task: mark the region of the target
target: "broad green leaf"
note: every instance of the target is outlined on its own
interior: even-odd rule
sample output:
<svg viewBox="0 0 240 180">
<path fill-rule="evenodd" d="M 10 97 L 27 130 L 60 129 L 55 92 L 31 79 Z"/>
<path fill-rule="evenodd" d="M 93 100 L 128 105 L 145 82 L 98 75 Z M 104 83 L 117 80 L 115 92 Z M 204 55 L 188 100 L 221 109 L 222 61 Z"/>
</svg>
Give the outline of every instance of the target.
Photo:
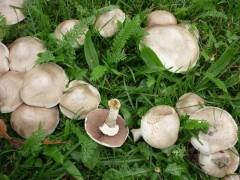
<svg viewBox="0 0 240 180">
<path fill-rule="evenodd" d="M 99 65 L 95 67 L 91 73 L 90 77 L 91 76 L 90 80 L 91 79 L 92 81 L 96 81 L 103 77 L 108 70 L 108 68 L 107 67 L 102 65 Z"/>
<path fill-rule="evenodd" d="M 168 164 L 165 170 L 165 172 L 176 176 L 181 176 L 183 168 L 175 163 L 171 163 L 173 164 Z"/>
<path fill-rule="evenodd" d="M 66 171 L 76 179 L 79 180 L 83 180 L 83 177 L 81 173 L 75 165 L 69 160 L 65 161 L 67 162 L 64 162 L 63 166 Z"/>
<path fill-rule="evenodd" d="M 50 146 L 45 146 L 43 154 L 51 158 L 57 162 L 58 163 L 63 164 L 64 156 L 58 149 L 56 146 L 48 145 Z"/>
</svg>

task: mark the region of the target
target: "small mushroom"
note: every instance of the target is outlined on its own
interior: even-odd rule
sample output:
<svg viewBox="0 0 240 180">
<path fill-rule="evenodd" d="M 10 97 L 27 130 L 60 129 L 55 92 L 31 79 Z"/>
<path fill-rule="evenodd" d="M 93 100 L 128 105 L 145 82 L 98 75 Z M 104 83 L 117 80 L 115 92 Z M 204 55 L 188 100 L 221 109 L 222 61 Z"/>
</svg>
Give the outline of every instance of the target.
<svg viewBox="0 0 240 180">
<path fill-rule="evenodd" d="M 240 180 L 240 175 L 234 174 L 232 175 L 227 176 L 223 179 L 226 180 Z"/>
<path fill-rule="evenodd" d="M 117 32 L 118 28 L 118 23 L 123 23 L 125 20 L 125 13 L 120 9 L 117 8 L 110 11 L 104 13 L 97 17 L 97 19 L 95 23 L 95 27 L 99 32 L 102 37 L 106 38 L 111 37 Z"/>
<path fill-rule="evenodd" d="M 43 52 L 46 51 L 46 50 L 41 40 L 38 39 L 33 37 L 27 36 L 28 37 L 23 37 L 19 38 L 13 42 L 10 46 L 10 56 L 9 54 L 10 69 L 14 71 L 24 72 L 28 71 L 33 68 L 34 64 L 35 66 L 38 58 L 38 54 Z"/>
<path fill-rule="evenodd" d="M 23 104 L 15 110 L 11 115 L 11 120 L 10 120 L 12 128 L 22 137 L 25 138 L 29 138 L 33 133 L 37 131 L 41 128 L 45 131 L 46 135 L 50 134 L 54 131 L 57 126 L 59 122 L 59 112 L 57 107 L 49 108 L 43 108 L 30 106 Z"/>
<path fill-rule="evenodd" d="M 97 109 L 99 104 L 100 104 L 101 98 L 99 93 L 97 89 L 91 85 L 83 81 L 78 81 L 74 80 L 69 83 L 69 86 L 67 90 L 66 90 L 61 98 L 60 103 L 60 109 L 62 113 L 66 116 L 71 119 L 77 118 L 79 117 L 80 119 L 85 118 L 88 113 L 93 110 Z"/>
<path fill-rule="evenodd" d="M 227 150 L 221 151 L 208 155 L 207 155 L 200 153 L 199 156 L 199 163 L 204 172 L 209 175 L 216 177 L 221 178 L 227 175 L 232 174 L 237 170 L 239 163 L 239 157 L 238 153 L 234 147 L 233 149 L 229 149 Z"/>
<path fill-rule="evenodd" d="M 148 27 L 156 25 L 175 25 L 177 24 L 177 20 L 175 16 L 171 13 L 167 11 L 163 10 L 156 10 L 152 12 L 148 15 L 147 20 L 147 25 Z"/>
<path fill-rule="evenodd" d="M 151 146 L 159 149 L 166 148 L 172 145 L 177 141 L 180 125 L 180 121 L 177 113 L 174 109 L 173 107 L 166 105 L 159 105 L 161 106 L 156 106 L 152 108 L 142 117 L 141 124 L 141 128 L 139 129 L 133 129 L 131 130 L 135 142 L 142 136 L 145 141 Z"/>
<path fill-rule="evenodd" d="M 140 48 L 143 45 L 148 47 L 153 50 L 153 51 L 157 56 L 161 62 L 164 67 L 171 72 L 176 73 L 183 73 L 195 66 L 198 60 L 199 54 L 199 48 L 197 39 L 192 35 L 189 31 L 182 27 L 177 25 L 166 25 L 164 26 L 159 25 L 146 28 L 147 35 L 142 40 Z"/>
<path fill-rule="evenodd" d="M 92 111 L 86 116 L 85 121 L 85 129 L 87 133 L 90 137 L 92 139 L 96 142 L 104 146 L 109 147 L 119 147 L 123 145 L 123 144 L 126 140 L 129 133 L 129 131 L 127 127 L 126 126 L 125 121 L 118 113 L 121 105 L 118 99 L 111 99 L 108 103 L 110 110 L 104 109 L 99 109 Z"/>
<path fill-rule="evenodd" d="M 21 91 L 21 97 L 25 104 L 33 106 L 42 107 L 48 108 L 56 106 L 60 101 L 60 99 L 63 94 L 64 89 L 67 83 L 68 83 L 68 79 L 64 71 L 61 67 L 56 64 L 50 63 L 46 63 L 48 64 L 43 64 L 36 66 L 32 69 L 26 73 L 24 81 L 22 90 Z"/>
<path fill-rule="evenodd" d="M 192 145 L 203 154 L 209 154 L 225 150 L 233 147 L 236 143 L 238 138 L 237 136 L 238 128 L 236 123 L 230 114 L 226 111 L 222 109 L 215 107 L 205 107 L 190 115 L 190 119 L 207 121 L 210 125 L 207 135 L 202 132 L 199 133 L 198 137 L 192 137 L 191 140 Z"/>
<path fill-rule="evenodd" d="M 0 3 L 0 15 L 4 16 L 8 25 L 12 25 L 17 23 L 25 19 L 25 17 L 23 13 L 22 13 L 20 9 L 22 8 L 24 1 L 25 0 L 1 0 Z"/>
<path fill-rule="evenodd" d="M 9 64 L 8 60 L 9 56 L 9 51 L 7 47 L 2 43 L 0 41 L 0 75 L 2 75 L 2 74 L 7 72 L 8 70 L 9 72 Z"/>
<path fill-rule="evenodd" d="M 179 115 L 189 115 L 200 109 L 204 106 L 204 99 L 199 96 L 196 94 L 189 92 L 190 93 L 185 93 L 185 94 L 181 96 L 176 104 L 176 108 Z"/>
<path fill-rule="evenodd" d="M 20 91 L 22 87 L 24 78 L 24 73 L 17 72 L 11 71 L 6 72 L 8 73 L 3 74 L 0 78 L 0 109 L 2 113 L 8 113 L 13 111 L 19 106 L 22 104 L 22 101 L 20 97 Z"/>
</svg>

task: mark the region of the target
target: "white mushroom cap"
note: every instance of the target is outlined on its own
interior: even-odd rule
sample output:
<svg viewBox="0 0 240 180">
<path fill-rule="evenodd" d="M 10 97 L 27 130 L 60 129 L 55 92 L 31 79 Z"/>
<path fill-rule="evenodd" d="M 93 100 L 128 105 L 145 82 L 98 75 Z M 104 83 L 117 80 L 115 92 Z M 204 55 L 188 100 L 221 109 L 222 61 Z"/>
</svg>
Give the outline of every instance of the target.
<svg viewBox="0 0 240 180">
<path fill-rule="evenodd" d="M 28 37 L 23 37 L 19 38 L 12 43 L 10 47 L 10 56 L 9 54 L 10 69 L 15 71 L 24 72 L 28 71 L 33 68 L 34 64 L 35 66 L 38 58 L 38 54 L 43 52 L 46 51 L 46 50 L 41 40 L 40 40 L 36 38 L 27 36 Z"/>
<path fill-rule="evenodd" d="M 227 176 L 223 179 L 226 180 L 240 180 L 240 175 L 234 174 L 232 175 Z"/>
<path fill-rule="evenodd" d="M 156 10 L 152 12 L 148 15 L 147 20 L 147 26 L 149 27 L 155 25 L 175 25 L 177 24 L 177 20 L 175 16 L 171 13 L 167 11 L 163 10 Z"/>
<path fill-rule="evenodd" d="M 9 51 L 8 49 L 4 44 L 0 42 L 0 75 L 1 75 L 9 70 L 9 64 L 8 60 L 9 56 Z"/>
<path fill-rule="evenodd" d="M 68 89 L 66 90 L 61 98 L 60 103 L 60 109 L 62 113 L 66 116 L 71 119 L 78 118 L 78 115 L 80 119 L 85 118 L 88 113 L 93 110 L 97 109 L 100 103 L 101 99 L 100 95 L 97 89 L 90 84 L 87 83 L 83 81 L 77 81 L 75 80 L 70 82 Z"/>
<path fill-rule="evenodd" d="M 239 163 L 239 157 L 238 153 L 235 148 L 234 149 L 230 149 L 223 151 L 218 152 L 208 155 L 207 155 L 200 153 L 199 156 L 199 163 L 204 172 L 209 175 L 220 178 L 230 174 L 232 174 L 237 170 Z"/>
<path fill-rule="evenodd" d="M 16 72 L 12 71 L 8 71 L 8 72 L 1 76 L 0 79 L 0 109 L 2 113 L 8 113 L 13 111 L 19 106 L 22 104 L 22 101 L 20 97 L 20 91 L 22 87 L 24 78 L 24 73 Z"/>
<path fill-rule="evenodd" d="M 178 25 L 181 26 L 188 30 L 189 32 L 193 34 L 196 39 L 199 40 L 200 36 L 199 32 L 196 26 L 188 23 L 183 22 Z"/>
<path fill-rule="evenodd" d="M 204 104 L 204 99 L 199 96 L 196 94 L 189 92 L 190 93 L 185 93 L 185 94 L 181 96 L 176 104 L 176 108 L 179 115 L 189 115 L 202 108 Z"/>
<path fill-rule="evenodd" d="M 158 25 L 158 26 L 147 27 L 146 32 L 149 34 L 142 39 L 142 44 L 152 49 L 158 57 L 161 62 L 165 68 L 174 73 L 180 73 L 185 72 L 196 65 L 199 55 L 199 48 L 197 39 L 187 30 L 181 26 L 173 25 L 168 25 L 162 26 Z"/>
<path fill-rule="evenodd" d="M 215 107 L 205 107 L 201 109 L 190 115 L 190 119 L 207 121 L 210 125 L 207 135 L 202 132 L 199 133 L 198 138 L 194 137 L 191 138 L 191 142 L 194 147 L 202 153 L 205 154 L 209 154 L 228 149 L 228 148 L 232 148 L 236 143 L 238 138 L 237 136 L 238 128 L 236 123 L 230 114 L 226 111 L 222 109 Z"/>
<path fill-rule="evenodd" d="M 117 8 L 102 14 L 98 17 L 95 23 L 95 27 L 99 32 L 101 36 L 106 38 L 109 37 L 113 36 L 117 31 L 118 29 L 118 24 L 119 22 L 122 23 L 125 21 L 125 13 L 120 9 Z"/>
<path fill-rule="evenodd" d="M 12 25 L 17 23 L 23 20 L 25 17 L 19 8 L 22 8 L 22 6 L 24 2 L 24 0 L 1 0 L 0 3 L 0 15 L 4 16 L 6 18 L 6 22 L 8 25 Z"/>
<path fill-rule="evenodd" d="M 57 126 L 59 122 L 59 112 L 57 107 L 50 108 L 46 108 L 34 107 L 23 104 L 19 107 L 18 109 L 11 114 L 11 125 L 14 130 L 22 137 L 25 138 L 29 138 L 33 133 L 37 131 L 41 128 L 45 131 L 46 135 L 50 134 L 54 131 Z"/>
<path fill-rule="evenodd" d="M 49 63 L 47 64 L 43 64 L 36 66 L 31 70 L 27 72 L 24 81 L 23 87 L 21 93 L 21 97 L 25 104 L 33 106 L 43 107 L 48 108 L 56 106 L 59 102 L 62 95 L 65 87 L 68 82 L 68 79 L 64 71 L 61 67 L 56 64 Z"/>
</svg>

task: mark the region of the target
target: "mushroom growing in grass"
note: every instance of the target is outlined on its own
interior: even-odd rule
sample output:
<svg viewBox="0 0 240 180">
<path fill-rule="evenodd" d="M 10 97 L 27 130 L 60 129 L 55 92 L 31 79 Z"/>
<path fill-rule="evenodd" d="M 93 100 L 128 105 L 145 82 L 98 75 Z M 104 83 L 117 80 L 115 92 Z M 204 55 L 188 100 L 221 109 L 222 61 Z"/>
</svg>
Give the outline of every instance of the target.
<svg viewBox="0 0 240 180">
<path fill-rule="evenodd" d="M 198 40 L 199 40 L 200 36 L 199 32 L 196 26 L 192 24 L 184 22 L 183 22 L 179 24 L 181 26 L 188 30 L 189 32 L 193 34 L 194 37 Z"/>
<path fill-rule="evenodd" d="M 114 9 L 109 11 L 102 14 L 98 16 L 96 21 L 95 23 L 95 27 L 99 32 L 101 36 L 105 38 L 112 37 L 118 30 L 118 23 L 123 23 L 125 20 L 125 14 L 121 9 L 117 8 Z"/>
<path fill-rule="evenodd" d="M 152 108 L 142 117 L 140 129 L 133 129 L 131 130 L 135 142 L 142 136 L 145 141 L 151 146 L 159 149 L 166 148 L 172 145 L 177 141 L 180 125 L 180 121 L 177 113 L 174 109 L 173 107 L 166 105 L 159 105 L 161 106 L 156 106 Z"/>
<path fill-rule="evenodd" d="M 221 178 L 227 175 L 232 174 L 237 170 L 239 163 L 239 157 L 238 153 L 234 147 L 233 149 L 229 149 L 227 150 L 221 151 L 208 155 L 207 155 L 200 153 L 199 156 L 199 163 L 204 172 L 209 175 L 216 177 Z"/>
<path fill-rule="evenodd" d="M 24 72 L 28 71 L 33 68 L 34 64 L 35 66 L 38 58 L 38 54 L 43 52 L 46 51 L 42 41 L 38 39 L 33 37 L 27 36 L 28 37 L 23 37 L 19 38 L 13 42 L 10 46 L 10 53 L 9 57 L 10 69 L 14 71 Z"/>
<path fill-rule="evenodd" d="M 50 134 L 54 131 L 57 126 L 59 122 L 59 112 L 57 107 L 49 108 L 43 108 L 30 106 L 23 104 L 15 110 L 11 115 L 11 124 L 12 128 L 22 137 L 25 138 L 29 138 L 33 133 L 37 131 L 41 128 L 45 131 L 46 135 Z"/>
<path fill-rule="evenodd" d="M 25 0 L 0 0 L 0 15 L 4 16 L 8 25 L 12 25 L 17 23 L 25 19 L 25 17 L 23 13 L 22 13 L 20 9 L 22 8 L 24 1 Z"/>
<path fill-rule="evenodd" d="M 189 92 L 190 93 L 185 93 L 185 94 L 181 96 L 176 104 L 176 108 L 179 115 L 189 115 L 200 109 L 204 106 L 204 99 L 199 96 L 196 94 Z"/>
<path fill-rule="evenodd" d="M 223 179 L 226 180 L 240 180 L 240 175 L 234 174 L 232 175 L 227 176 Z"/>
<path fill-rule="evenodd" d="M 199 48 L 197 39 L 192 35 L 189 31 L 182 27 L 177 25 L 164 25 L 166 26 L 156 25 L 158 26 L 153 26 L 146 28 L 147 35 L 143 38 L 140 47 L 141 49 L 142 45 L 149 47 L 157 56 L 164 67 L 171 72 L 176 73 L 183 73 L 187 71 L 195 66 L 198 60 L 199 56 Z"/>
<path fill-rule="evenodd" d="M 192 145 L 203 154 L 209 154 L 214 153 L 228 149 L 233 147 L 236 143 L 238 139 L 237 135 L 238 129 L 236 122 L 228 112 L 222 109 L 215 107 L 205 107 L 190 115 L 190 119 L 207 121 L 209 123 L 210 127 L 207 134 L 206 134 L 202 132 L 199 133 L 198 137 L 192 137 L 191 140 Z"/>
<path fill-rule="evenodd" d="M 77 81 L 75 80 L 70 82 L 67 90 L 66 90 L 61 98 L 60 103 L 60 109 L 62 113 L 70 119 L 79 118 L 81 119 L 86 117 L 87 114 L 91 111 L 97 109 L 99 104 L 100 104 L 101 98 L 99 93 L 97 89 L 91 85 L 83 81 Z"/>
<path fill-rule="evenodd" d="M 50 63 L 46 63 L 48 64 L 43 64 L 36 66 L 32 69 L 26 73 L 23 85 L 21 92 L 21 97 L 25 104 L 33 106 L 42 107 L 48 108 L 56 106 L 60 101 L 60 99 L 63 94 L 63 92 L 67 83 L 68 83 L 68 79 L 64 71 L 61 67 L 56 64 Z"/>
<path fill-rule="evenodd" d="M 105 109 L 99 109 L 92 111 L 86 116 L 85 121 L 85 129 L 87 133 L 90 137 L 92 139 L 96 142 L 104 146 L 109 147 L 119 147 L 123 145 L 123 144 L 126 140 L 129 133 L 129 131 L 127 127 L 126 128 L 125 120 L 118 114 L 121 105 L 119 100 L 115 99 L 111 99 L 108 103 L 110 109 L 109 110 Z"/>
<path fill-rule="evenodd" d="M 156 10 L 152 12 L 148 15 L 147 20 L 147 25 L 148 27 L 156 25 L 175 25 L 177 24 L 177 20 L 175 16 L 171 13 L 167 11 L 163 10 Z"/>
<path fill-rule="evenodd" d="M 2 113 L 8 113 L 13 111 L 19 106 L 22 104 L 22 101 L 20 97 L 20 91 L 22 87 L 24 78 L 24 73 L 11 71 L 8 71 L 8 72 L 1 76 L 0 79 L 0 109 Z"/>
<path fill-rule="evenodd" d="M 0 75 L 2 75 L 2 74 L 7 72 L 8 70 L 9 72 L 9 60 L 8 62 L 9 56 L 9 51 L 7 47 L 2 43 L 0 41 Z"/>
</svg>

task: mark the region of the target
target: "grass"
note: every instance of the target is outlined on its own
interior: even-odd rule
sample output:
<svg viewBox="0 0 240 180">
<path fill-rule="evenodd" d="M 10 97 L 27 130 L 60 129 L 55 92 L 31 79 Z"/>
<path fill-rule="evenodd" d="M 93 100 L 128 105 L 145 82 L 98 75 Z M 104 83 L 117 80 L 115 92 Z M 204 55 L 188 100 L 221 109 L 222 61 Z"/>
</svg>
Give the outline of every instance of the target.
<svg viewBox="0 0 240 180">
<path fill-rule="evenodd" d="M 127 122 L 129 129 L 139 127 L 141 116 L 150 108 L 155 105 L 165 104 L 174 106 L 178 98 L 183 94 L 190 91 L 198 94 L 206 100 L 207 105 L 215 106 L 225 109 L 230 112 L 239 125 L 240 115 L 240 47 L 239 43 L 240 37 L 240 2 L 232 0 L 139 0 L 113 0 L 109 1 L 99 0 L 61 0 L 57 1 L 41 0 L 28 0 L 24 9 L 27 18 L 24 22 L 7 28 L 1 20 L 0 38 L 5 44 L 9 44 L 17 38 L 23 36 L 35 36 L 44 41 L 48 51 L 40 56 L 39 63 L 54 62 L 62 66 L 66 71 L 71 79 L 82 79 L 88 81 L 100 90 L 102 100 L 101 107 L 107 107 L 107 100 L 113 97 L 119 98 L 122 103 L 121 113 Z M 90 179 L 182 179 L 215 179 L 202 173 L 196 162 L 196 154 L 189 142 L 189 137 L 203 127 L 193 123 L 189 125 L 187 120 L 183 117 L 181 121 L 180 137 L 175 145 L 165 150 L 159 150 L 152 148 L 141 140 L 134 144 L 131 135 L 121 148 L 112 149 L 99 146 L 89 139 L 83 128 L 83 121 L 70 120 L 62 116 L 61 121 L 57 129 L 49 138 L 67 141 L 65 145 L 44 145 L 40 142 L 46 137 L 41 131 L 28 140 L 21 150 L 13 149 L 4 139 L 0 143 L 0 179 Z M 162 69 L 159 64 L 154 61 L 154 56 L 146 50 L 145 53 L 140 53 L 138 47 L 139 40 L 144 34 L 142 27 L 144 27 L 146 15 L 152 9 L 165 9 L 174 13 L 179 21 L 188 21 L 192 23 L 199 29 L 201 50 L 200 59 L 195 68 L 185 74 L 172 74 Z M 94 16 L 107 9 L 99 9 L 111 5 L 117 5 L 128 14 L 127 22 L 120 26 L 120 31 L 115 37 L 108 39 L 102 39 L 93 28 Z M 73 32 L 69 33 L 62 43 L 57 43 L 52 34 L 57 24 L 67 19 L 80 19 L 84 24 L 88 24 L 90 28 L 85 45 L 76 50 L 71 47 L 71 43 L 81 29 L 81 23 Z M 17 137 L 16 133 L 11 130 L 8 122 L 8 128 L 11 135 Z M 1 115 L 8 120 L 10 115 Z M 235 147 L 240 150 L 239 142 Z"/>
</svg>

